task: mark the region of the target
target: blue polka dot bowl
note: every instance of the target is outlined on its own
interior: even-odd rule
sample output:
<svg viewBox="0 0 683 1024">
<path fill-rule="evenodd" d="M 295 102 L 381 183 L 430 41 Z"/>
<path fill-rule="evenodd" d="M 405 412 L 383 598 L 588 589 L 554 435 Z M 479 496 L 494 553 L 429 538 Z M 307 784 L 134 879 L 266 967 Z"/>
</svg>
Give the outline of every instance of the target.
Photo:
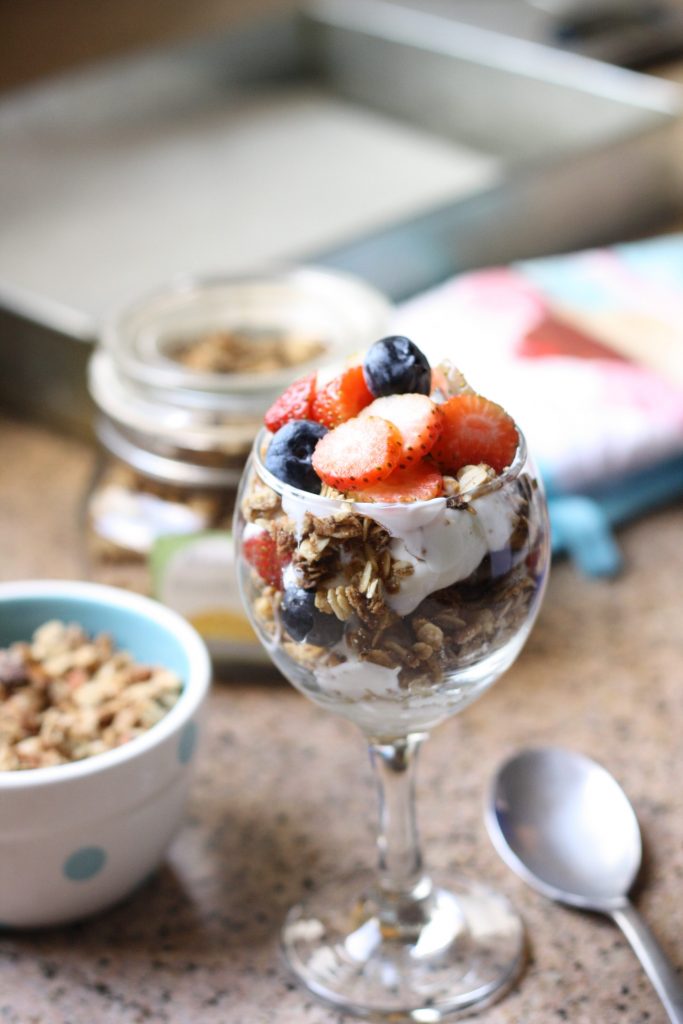
<svg viewBox="0 0 683 1024">
<path fill-rule="evenodd" d="M 210 683 L 210 663 L 204 643 L 192 627 L 176 613 L 147 598 L 96 584 L 60 581 L 35 581 L 0 584 L 0 649 L 17 640 L 28 640 L 36 628 L 52 618 L 80 624 L 89 633 L 110 633 L 117 648 L 129 650 L 139 663 L 162 665 L 178 673 L 184 687 L 174 708 L 147 732 L 112 750 L 70 764 L 19 771 L 0 771 L 0 925 L 7 927 L 34 927 L 60 924 L 98 912 L 125 897 L 159 865 L 171 840 L 181 824 L 196 750 L 202 733 L 202 711 Z"/>
</svg>

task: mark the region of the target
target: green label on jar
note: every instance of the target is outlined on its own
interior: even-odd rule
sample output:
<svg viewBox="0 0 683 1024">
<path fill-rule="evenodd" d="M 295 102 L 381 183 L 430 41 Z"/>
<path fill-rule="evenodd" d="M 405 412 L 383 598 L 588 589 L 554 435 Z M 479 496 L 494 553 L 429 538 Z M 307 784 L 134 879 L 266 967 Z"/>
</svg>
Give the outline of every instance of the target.
<svg viewBox="0 0 683 1024">
<path fill-rule="evenodd" d="M 260 653 L 260 646 L 243 610 L 236 573 L 232 534 L 228 531 L 207 531 L 193 534 L 167 535 L 156 539 L 150 554 L 153 592 L 155 597 L 187 618 L 206 640 L 213 653 L 227 656 Z"/>
</svg>

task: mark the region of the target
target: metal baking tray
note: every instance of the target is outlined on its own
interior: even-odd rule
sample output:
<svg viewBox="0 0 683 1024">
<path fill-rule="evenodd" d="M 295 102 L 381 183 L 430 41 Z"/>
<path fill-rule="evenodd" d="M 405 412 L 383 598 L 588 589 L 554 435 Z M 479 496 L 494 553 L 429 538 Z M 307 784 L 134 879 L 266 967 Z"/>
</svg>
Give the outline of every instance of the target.
<svg viewBox="0 0 683 1024">
<path fill-rule="evenodd" d="M 88 421 L 84 368 L 102 311 L 179 273 L 242 272 L 276 263 L 315 262 L 357 273 L 398 300 L 466 268 L 614 240 L 653 228 L 678 207 L 679 191 L 671 165 L 672 128 L 681 112 L 679 89 L 668 83 L 381 0 L 320 0 L 296 15 L 250 25 L 230 34 L 103 64 L 7 95 L 0 102 L 0 403 L 75 428 Z"/>
</svg>

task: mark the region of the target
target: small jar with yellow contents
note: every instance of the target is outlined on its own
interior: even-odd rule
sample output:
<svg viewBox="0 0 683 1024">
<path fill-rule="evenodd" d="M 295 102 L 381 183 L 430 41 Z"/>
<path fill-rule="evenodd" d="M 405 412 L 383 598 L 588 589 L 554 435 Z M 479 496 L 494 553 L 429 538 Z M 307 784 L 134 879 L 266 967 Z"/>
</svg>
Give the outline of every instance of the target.
<svg viewBox="0 0 683 1024">
<path fill-rule="evenodd" d="M 300 268 L 262 277 L 184 280 L 131 303 L 108 318 L 89 368 L 89 385 L 98 413 L 95 427 L 100 446 L 100 460 L 85 503 L 85 537 L 90 577 L 153 595 L 186 616 L 203 634 L 215 659 L 225 662 L 257 663 L 266 661 L 243 612 L 235 577 L 231 526 L 233 509 L 242 469 L 265 410 L 291 380 L 342 358 L 380 336 L 387 327 L 390 306 L 380 293 L 350 276 L 313 268 Z"/>
</svg>

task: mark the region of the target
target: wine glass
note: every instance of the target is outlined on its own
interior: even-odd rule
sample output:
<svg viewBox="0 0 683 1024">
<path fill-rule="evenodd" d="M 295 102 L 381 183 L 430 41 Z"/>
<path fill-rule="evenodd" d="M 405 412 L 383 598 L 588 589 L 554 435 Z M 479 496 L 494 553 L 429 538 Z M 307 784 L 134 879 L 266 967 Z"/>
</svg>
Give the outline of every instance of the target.
<svg viewBox="0 0 683 1024">
<path fill-rule="evenodd" d="M 522 436 L 513 463 L 497 477 L 483 466 L 465 467 L 443 497 L 410 504 L 360 503 L 299 490 L 281 482 L 265 468 L 264 457 L 270 435 L 264 430 L 256 440 L 241 483 L 235 527 L 240 586 L 249 618 L 276 666 L 310 700 L 357 723 L 367 738 L 379 796 L 378 871 L 363 889 L 357 876 L 327 886 L 290 911 L 283 929 L 283 948 L 291 968 L 312 992 L 340 1010 L 377 1019 L 431 1022 L 490 1003 L 512 983 L 523 961 L 523 930 L 519 917 L 505 898 L 477 882 L 459 879 L 445 888 L 435 882 L 423 866 L 415 813 L 415 773 L 418 750 L 430 729 L 480 696 L 514 661 L 528 636 L 541 603 L 549 564 L 549 531 L 543 490 Z"/>
</svg>

